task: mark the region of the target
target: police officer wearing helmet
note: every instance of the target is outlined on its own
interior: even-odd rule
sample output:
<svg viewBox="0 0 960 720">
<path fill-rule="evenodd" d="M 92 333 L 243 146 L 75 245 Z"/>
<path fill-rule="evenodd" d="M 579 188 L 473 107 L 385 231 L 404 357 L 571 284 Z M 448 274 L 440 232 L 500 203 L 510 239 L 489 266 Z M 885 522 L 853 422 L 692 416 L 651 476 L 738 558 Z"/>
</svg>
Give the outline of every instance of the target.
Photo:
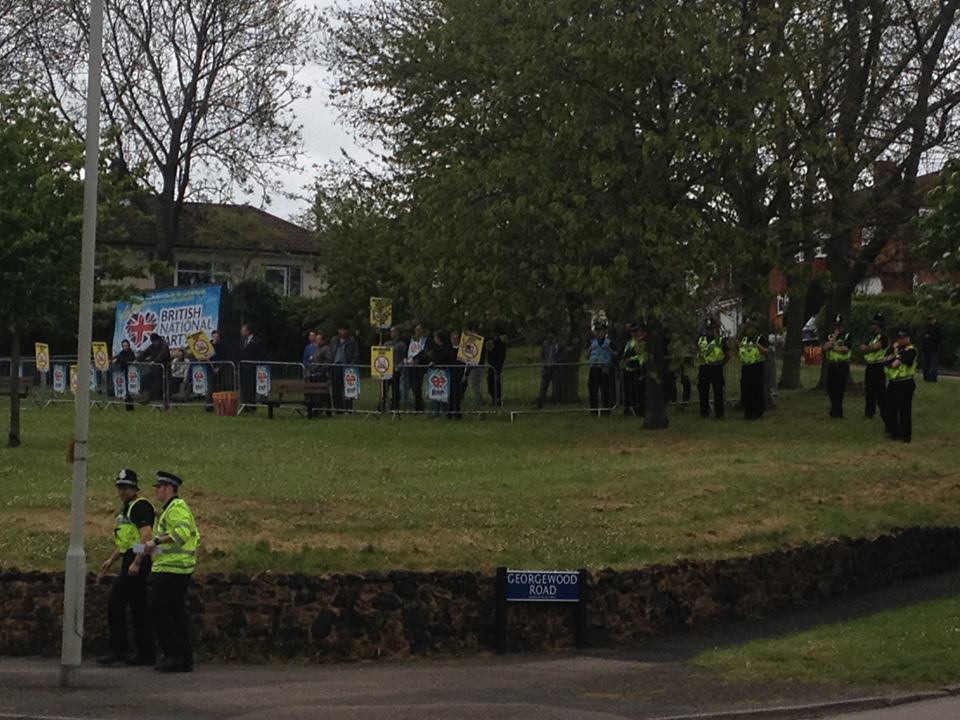
<svg viewBox="0 0 960 720">
<path fill-rule="evenodd" d="M 96 658 L 99 664 L 108 665 L 124 662 L 131 665 L 152 665 L 154 661 L 154 640 L 149 621 L 147 580 L 152 566 L 148 557 L 138 562 L 137 551 L 150 541 L 155 512 L 151 503 L 139 495 L 138 478 L 134 470 L 124 469 L 118 473 L 115 483 L 121 504 L 114 531 L 114 550 L 101 566 L 98 575 L 99 580 L 108 573 L 118 559 L 122 559 L 120 572 L 112 584 L 108 602 L 109 652 Z M 137 651 L 135 655 L 127 656 L 126 608 L 130 607 Z"/>
<path fill-rule="evenodd" d="M 827 389 L 831 405 L 829 413 L 830 417 L 839 419 L 843 417 L 843 402 L 849 375 L 851 352 L 851 343 L 849 334 L 844 329 L 844 316 L 837 314 L 834 319 L 834 330 L 829 335 L 822 347 L 827 361 L 826 376 Z"/>
<path fill-rule="evenodd" d="M 643 417 L 645 409 L 645 386 L 646 368 L 648 359 L 646 343 L 646 326 L 642 323 L 635 323 L 630 326 L 631 338 L 626 342 L 623 353 L 621 363 L 623 371 L 623 385 L 625 409 L 623 414 Z"/>
<path fill-rule="evenodd" d="M 874 417 L 877 408 L 884 414 L 883 405 L 886 386 L 886 379 L 884 371 L 888 342 L 887 338 L 883 333 L 884 317 L 883 313 L 877 313 L 871 321 L 869 338 L 860 347 L 866 366 L 864 379 L 865 395 L 865 417 L 869 419 Z"/>
<path fill-rule="evenodd" d="M 700 409 L 700 413 L 703 418 L 709 417 L 710 411 L 710 390 L 713 389 L 715 418 L 720 419 L 724 416 L 724 367 L 728 359 L 726 346 L 724 340 L 720 336 L 717 324 L 711 317 L 706 320 L 704 333 L 698 339 L 698 352 L 700 363 L 698 371 L 698 385 Z"/>
<path fill-rule="evenodd" d="M 157 498 L 164 504 L 154 526 L 153 539 L 145 545 L 145 553 L 153 557 L 153 577 L 150 596 L 150 611 L 155 629 L 157 642 L 162 655 L 156 669 L 162 672 L 189 672 L 194 668 L 186 607 L 186 595 L 196 564 L 196 555 L 200 541 L 200 533 L 190 507 L 177 495 L 183 481 L 171 472 L 158 471 L 154 482 Z"/>
<path fill-rule="evenodd" d="M 890 380 L 887 390 L 887 400 L 891 438 L 908 443 L 912 442 L 912 402 L 916 387 L 915 378 L 918 361 L 918 352 L 912 343 L 908 329 L 902 328 L 897 331 L 897 337 L 892 353 L 885 358 L 889 371 L 888 376 Z"/>
</svg>

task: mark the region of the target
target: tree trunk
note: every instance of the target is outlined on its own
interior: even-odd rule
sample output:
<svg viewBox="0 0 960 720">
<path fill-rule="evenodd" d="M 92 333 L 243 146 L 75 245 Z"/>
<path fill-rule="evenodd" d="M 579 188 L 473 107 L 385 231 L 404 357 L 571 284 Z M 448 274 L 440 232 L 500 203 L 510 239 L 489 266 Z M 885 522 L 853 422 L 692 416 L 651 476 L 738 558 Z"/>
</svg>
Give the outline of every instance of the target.
<svg viewBox="0 0 960 720">
<path fill-rule="evenodd" d="M 11 328 L 11 354 L 10 387 L 10 421 L 8 441 L 8 448 L 18 448 L 21 444 L 21 414 L 19 368 L 20 360 L 20 346 L 19 329 L 14 324 Z"/>
<path fill-rule="evenodd" d="M 175 269 L 173 265 L 175 259 L 173 249 L 178 236 L 179 212 L 175 200 L 175 177 L 165 180 L 159 197 L 157 242 L 156 249 L 156 259 L 170 266 L 170 269 L 158 269 L 155 273 L 154 280 L 157 288 L 168 287 L 173 285 Z"/>
<path fill-rule="evenodd" d="M 666 412 L 663 383 L 666 365 L 665 351 L 662 326 L 657 322 L 649 322 L 648 327 L 647 343 L 648 357 L 647 369 L 645 381 L 645 403 L 642 429 L 665 429 L 670 425 Z"/>
<path fill-rule="evenodd" d="M 778 388 L 783 389 L 798 389 L 802 387 L 801 378 L 801 368 L 803 361 L 802 329 L 805 321 L 805 307 L 804 298 L 798 297 L 795 289 L 790 295 L 785 317 L 786 339 L 783 356 L 783 363 Z"/>
</svg>

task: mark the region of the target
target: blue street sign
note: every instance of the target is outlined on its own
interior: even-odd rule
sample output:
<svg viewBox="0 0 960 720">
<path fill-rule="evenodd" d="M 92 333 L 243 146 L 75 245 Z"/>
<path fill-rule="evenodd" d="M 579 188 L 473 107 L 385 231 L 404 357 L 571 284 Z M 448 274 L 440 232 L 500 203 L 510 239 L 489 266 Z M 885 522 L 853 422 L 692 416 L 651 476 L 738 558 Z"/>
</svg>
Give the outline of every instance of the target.
<svg viewBox="0 0 960 720">
<path fill-rule="evenodd" d="M 520 570 L 506 569 L 506 598 L 507 602 L 579 602 L 581 598 L 581 587 L 579 571 L 553 570 Z"/>
</svg>

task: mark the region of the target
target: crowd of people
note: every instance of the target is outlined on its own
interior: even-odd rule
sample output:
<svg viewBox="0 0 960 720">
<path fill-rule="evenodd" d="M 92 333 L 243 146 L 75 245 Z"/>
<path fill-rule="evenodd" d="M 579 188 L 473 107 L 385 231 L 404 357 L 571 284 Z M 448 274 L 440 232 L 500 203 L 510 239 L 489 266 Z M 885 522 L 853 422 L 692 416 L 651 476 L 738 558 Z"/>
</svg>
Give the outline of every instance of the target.
<svg viewBox="0 0 960 720">
<path fill-rule="evenodd" d="M 382 343 L 392 350 L 393 377 L 383 383 L 378 410 L 425 412 L 454 419 L 463 418 L 463 404 L 469 397 L 474 408 L 503 405 L 503 373 L 507 358 L 508 338 L 502 334 L 487 335 L 477 362 L 467 365 L 460 354 L 461 332 L 430 331 L 418 322 L 408 334 L 395 325 Z M 891 339 L 883 332 L 884 317 L 877 313 L 870 327 L 870 337 L 857 344 L 844 329 L 844 318 L 836 316 L 833 329 L 822 344 L 830 417 L 843 418 L 843 399 L 850 380 L 849 369 L 854 350 L 861 352 L 865 366 L 865 417 L 872 417 L 879 411 L 889 435 L 908 442 L 912 436 L 912 398 L 916 369 L 922 366 L 923 380 L 937 382 L 941 333 L 935 317 L 930 316 L 922 332 L 922 352 L 913 345 L 904 327 Z M 626 415 L 643 417 L 646 403 L 646 377 L 653 363 L 644 322 L 625 323 L 618 335 L 605 326 L 597 326 L 586 348 L 569 347 L 557 332 L 548 332 L 540 347 L 540 381 L 534 405 L 540 410 L 549 402 L 559 404 L 576 398 L 577 366 L 586 362 L 589 408 L 605 415 L 620 402 Z M 691 399 L 695 373 L 701 416 L 723 418 L 725 411 L 725 367 L 736 357 L 740 364 L 740 403 L 745 419 L 758 420 L 773 403 L 775 376 L 775 336 L 760 331 L 760 322 L 741 321 L 739 338 L 724 337 L 716 320 L 707 318 L 695 343 L 680 357 L 671 356 L 669 338 L 664 338 L 660 373 L 666 402 L 686 405 Z M 330 412 L 352 411 L 354 402 L 345 391 L 343 369 L 367 364 L 359 343 L 344 324 L 332 335 L 311 329 L 300 359 L 306 381 L 329 385 Z M 171 396 L 190 393 L 189 367 L 194 362 L 186 348 L 172 348 L 155 332 L 148 347 L 136 355 L 125 340 L 113 363 L 120 370 L 132 363 L 145 363 L 140 395 L 159 394 L 166 379 Z M 247 322 L 241 326 L 239 351 L 241 403 L 252 407 L 257 404 L 255 364 L 267 361 L 266 345 Z M 443 400 L 427 398 L 424 382 L 430 369 L 445 369 L 448 387 Z M 211 369 L 208 396 L 219 387 L 220 333 L 213 332 L 211 354 L 204 361 Z"/>
</svg>

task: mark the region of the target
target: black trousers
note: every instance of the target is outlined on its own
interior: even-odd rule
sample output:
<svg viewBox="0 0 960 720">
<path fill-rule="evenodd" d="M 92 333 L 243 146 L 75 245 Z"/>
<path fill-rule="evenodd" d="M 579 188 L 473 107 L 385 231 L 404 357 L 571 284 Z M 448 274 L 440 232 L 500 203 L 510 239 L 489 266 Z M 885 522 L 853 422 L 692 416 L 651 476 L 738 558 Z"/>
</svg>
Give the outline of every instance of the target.
<svg viewBox="0 0 960 720">
<path fill-rule="evenodd" d="M 541 378 L 537 402 L 537 407 L 541 409 L 546 401 L 548 389 L 552 387 L 552 401 L 557 404 L 559 396 L 559 376 L 560 378 L 559 366 L 553 365 L 543 365 L 541 371 Z"/>
<path fill-rule="evenodd" d="M 462 419 L 462 411 L 461 413 L 462 402 L 466 389 L 466 385 L 463 368 L 458 366 L 456 367 L 447 368 L 450 378 L 449 399 L 447 417 L 454 419 Z"/>
<path fill-rule="evenodd" d="M 154 657 L 154 639 L 148 611 L 148 578 L 150 574 L 150 562 L 147 557 L 141 565 L 140 572 L 135 576 L 128 575 L 126 561 L 120 573 L 114 580 L 112 584 L 107 607 L 110 650 L 117 655 L 126 656 L 128 651 L 128 638 L 126 618 L 129 606 L 136 645 L 136 656 L 143 661 L 152 662 Z"/>
<path fill-rule="evenodd" d="M 503 368 L 489 367 L 487 374 L 487 388 L 495 407 L 502 406 L 503 402 L 502 385 L 502 374 Z"/>
<path fill-rule="evenodd" d="M 912 442 L 912 402 L 916 387 L 915 381 L 911 379 L 891 382 L 888 387 L 887 394 L 890 404 L 891 436 L 907 442 Z"/>
<path fill-rule="evenodd" d="M 827 368 L 827 375 L 826 379 L 828 395 L 830 399 L 830 416 L 836 418 L 843 418 L 843 403 L 849 375 L 849 362 L 842 361 L 840 362 L 829 362 Z"/>
<path fill-rule="evenodd" d="M 740 385 L 741 403 L 745 419 L 758 419 L 763 416 L 765 408 L 764 385 L 765 363 L 758 363 L 742 365 Z"/>
<path fill-rule="evenodd" d="M 715 416 L 718 420 L 724 416 L 724 391 L 725 381 L 723 364 L 719 363 L 711 365 L 703 364 L 698 367 L 698 385 L 700 413 L 703 418 L 709 417 L 710 411 L 710 391 L 713 390 Z"/>
<path fill-rule="evenodd" d="M 873 418 L 878 406 L 883 416 L 883 405 L 886 382 L 883 363 L 873 363 L 866 366 L 864 383 L 865 389 L 865 416 L 869 418 Z"/>
<path fill-rule="evenodd" d="M 150 603 L 150 614 L 153 620 L 158 648 L 164 656 L 192 663 L 192 648 L 189 635 L 189 623 L 186 608 L 186 596 L 191 580 L 191 575 L 168 573 L 153 573 L 151 582 Z"/>
<path fill-rule="evenodd" d="M 623 388 L 624 410 L 625 414 L 639 414 L 637 409 L 639 392 L 639 371 L 635 371 L 625 370 L 622 375 L 623 381 Z"/>
<path fill-rule="evenodd" d="M 414 401 L 414 408 L 416 412 L 421 412 L 424 410 L 423 397 L 423 383 L 425 375 L 425 368 L 422 366 L 410 366 L 408 370 L 410 374 L 409 376 L 410 388 L 413 393 Z"/>
<path fill-rule="evenodd" d="M 588 377 L 588 391 L 591 409 L 607 409 L 611 408 L 611 374 L 609 366 L 594 365 L 590 367 Z"/>
<path fill-rule="evenodd" d="M 394 373 L 391 379 L 387 381 L 390 393 L 390 406 L 391 410 L 396 411 L 400 410 L 401 394 L 401 384 L 402 374 L 405 370 L 398 367 L 394 369 Z"/>
</svg>

